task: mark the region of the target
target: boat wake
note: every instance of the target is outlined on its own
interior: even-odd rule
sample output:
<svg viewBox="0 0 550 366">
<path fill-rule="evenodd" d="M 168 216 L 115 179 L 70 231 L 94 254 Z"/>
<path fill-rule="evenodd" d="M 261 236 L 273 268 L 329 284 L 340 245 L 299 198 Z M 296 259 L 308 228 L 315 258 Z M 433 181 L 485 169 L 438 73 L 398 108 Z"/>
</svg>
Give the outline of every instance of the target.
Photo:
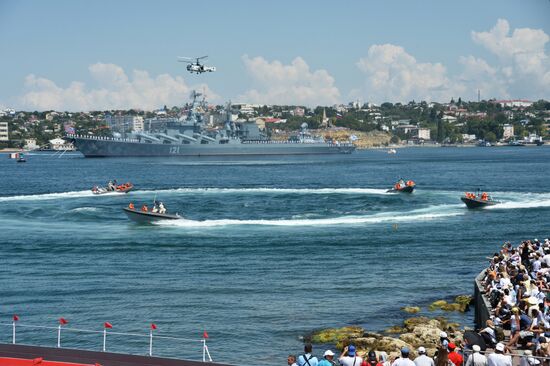
<svg viewBox="0 0 550 366">
<path fill-rule="evenodd" d="M 82 191 L 75 191 L 55 193 L 38 194 L 30 195 L 6 196 L 0 196 L 0 202 L 17 201 L 26 201 L 33 200 L 31 201 L 40 200 L 50 200 L 59 199 L 72 198 L 89 197 L 94 196 L 91 190 L 86 190 Z"/>
<path fill-rule="evenodd" d="M 485 208 L 493 210 L 516 209 L 539 208 L 544 207 L 550 207 L 550 193 L 532 194 L 524 194 L 510 193 L 506 196 L 502 195 L 502 202 L 493 206 L 487 207 Z M 495 195 L 495 196 L 498 201 L 498 196 Z"/>
<path fill-rule="evenodd" d="M 258 188 L 182 188 L 153 190 L 142 190 L 138 193 L 145 193 L 149 194 L 154 193 L 194 193 L 217 194 L 259 193 L 260 194 L 264 193 L 281 194 L 359 194 L 382 195 L 390 194 L 387 189 L 367 188 L 286 188 L 278 188 L 260 187 Z"/>
<path fill-rule="evenodd" d="M 227 219 L 198 221 L 184 218 L 179 220 L 163 221 L 156 222 L 157 225 L 166 226 L 190 228 L 202 227 L 243 226 L 320 226 L 353 225 L 409 222 L 428 221 L 447 218 L 464 214 L 464 211 L 460 209 L 462 205 L 446 205 L 432 206 L 407 212 L 397 212 L 383 213 L 372 215 L 352 215 L 328 218 L 309 219 L 307 218 L 285 219 L 274 219 L 264 220 L 260 219 L 252 220 Z"/>
<path fill-rule="evenodd" d="M 90 212 L 97 212 L 101 209 L 97 207 L 78 207 L 70 210 L 72 212 L 85 212 L 83 213 Z"/>
</svg>

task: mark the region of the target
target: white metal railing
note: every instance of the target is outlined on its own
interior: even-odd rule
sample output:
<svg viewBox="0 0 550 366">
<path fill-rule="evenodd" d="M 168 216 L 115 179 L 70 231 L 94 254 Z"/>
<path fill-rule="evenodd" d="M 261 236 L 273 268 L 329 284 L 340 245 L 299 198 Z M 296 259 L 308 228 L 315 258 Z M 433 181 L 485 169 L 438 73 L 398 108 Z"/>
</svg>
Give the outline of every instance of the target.
<svg viewBox="0 0 550 366">
<path fill-rule="evenodd" d="M 212 359 L 207 344 L 208 335 L 205 330 L 201 339 L 194 339 L 154 334 L 158 327 L 154 324 L 151 324 L 149 334 L 130 333 L 111 331 L 113 326 L 108 322 L 104 323 L 102 331 L 96 330 L 73 328 L 67 326 L 68 321 L 63 318 L 59 318 L 59 323 L 58 327 L 24 324 L 19 323 L 19 317 L 14 314 L 12 323 L 0 323 L 0 326 L 8 326 L 12 328 L 12 344 L 16 344 L 17 337 L 17 328 L 38 329 L 52 330 L 56 332 L 57 340 L 57 348 L 62 348 L 62 334 L 66 332 L 84 333 L 91 334 L 102 334 L 102 350 L 104 353 L 107 349 L 107 335 L 116 335 L 128 337 L 144 338 L 148 338 L 148 355 L 153 357 L 153 339 L 160 339 L 172 340 L 180 342 L 199 343 L 202 345 L 202 362 L 208 361 L 212 363 Z"/>
<path fill-rule="evenodd" d="M 113 141 L 128 142 L 139 142 L 139 140 L 138 139 L 118 138 L 101 136 L 89 135 L 68 134 L 66 134 L 67 139 L 68 138 L 77 138 L 93 140 Z"/>
</svg>

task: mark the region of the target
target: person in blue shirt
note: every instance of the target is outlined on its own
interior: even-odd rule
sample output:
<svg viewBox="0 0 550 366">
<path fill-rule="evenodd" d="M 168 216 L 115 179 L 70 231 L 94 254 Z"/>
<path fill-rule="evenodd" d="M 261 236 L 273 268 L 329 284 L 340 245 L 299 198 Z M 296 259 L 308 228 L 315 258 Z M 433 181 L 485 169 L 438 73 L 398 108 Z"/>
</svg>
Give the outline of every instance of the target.
<svg viewBox="0 0 550 366">
<path fill-rule="evenodd" d="M 316 357 L 312 355 L 312 345 L 308 343 L 304 347 L 304 354 L 299 356 L 298 359 L 298 363 L 297 361 L 298 366 L 317 366 L 319 362 L 317 358 Z"/>
<path fill-rule="evenodd" d="M 318 364 L 318 366 L 335 366 L 335 363 L 333 359 L 334 357 L 334 353 L 330 350 L 326 350 L 324 353 L 323 357 L 324 357 Z"/>
</svg>

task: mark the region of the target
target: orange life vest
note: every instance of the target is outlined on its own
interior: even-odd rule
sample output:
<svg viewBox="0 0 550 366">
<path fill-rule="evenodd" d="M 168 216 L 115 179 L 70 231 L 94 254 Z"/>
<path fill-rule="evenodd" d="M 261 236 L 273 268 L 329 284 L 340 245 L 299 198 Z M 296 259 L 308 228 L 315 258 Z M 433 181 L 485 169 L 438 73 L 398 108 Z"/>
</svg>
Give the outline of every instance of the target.
<svg viewBox="0 0 550 366">
<path fill-rule="evenodd" d="M 131 209 L 134 209 L 135 207 L 133 203 L 130 203 L 128 207 Z"/>
<path fill-rule="evenodd" d="M 145 205 L 143 205 L 141 209 L 143 212 L 147 212 L 148 211 L 148 207 Z"/>
</svg>

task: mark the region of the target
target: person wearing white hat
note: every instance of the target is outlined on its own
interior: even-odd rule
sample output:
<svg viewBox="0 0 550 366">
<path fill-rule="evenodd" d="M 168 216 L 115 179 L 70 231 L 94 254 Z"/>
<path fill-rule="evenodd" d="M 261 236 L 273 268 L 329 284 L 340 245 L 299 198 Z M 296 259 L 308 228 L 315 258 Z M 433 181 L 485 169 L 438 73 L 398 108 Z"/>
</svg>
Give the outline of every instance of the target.
<svg viewBox="0 0 550 366">
<path fill-rule="evenodd" d="M 523 355 L 520 360 L 520 366 L 535 366 L 540 364 L 540 360 L 534 358 L 531 350 L 525 350 Z"/>
<path fill-rule="evenodd" d="M 487 362 L 488 366 L 512 366 L 512 360 L 510 356 L 504 354 L 505 350 L 506 349 L 504 344 L 502 343 L 498 343 L 495 347 L 495 353 L 493 353 L 487 356 Z"/>
<path fill-rule="evenodd" d="M 417 349 L 417 353 L 420 355 L 414 359 L 414 364 L 417 366 L 434 366 L 434 360 L 426 355 L 426 349 L 422 346 Z"/>
<path fill-rule="evenodd" d="M 323 359 L 318 363 L 318 366 L 334 366 L 335 364 L 334 360 L 333 362 L 334 354 L 331 350 L 326 350 L 323 355 Z"/>
<path fill-rule="evenodd" d="M 448 336 L 446 332 L 442 331 L 441 333 L 440 331 L 440 337 L 441 345 L 445 348 L 447 348 L 449 343 L 449 341 Z"/>
<path fill-rule="evenodd" d="M 486 356 L 482 354 L 480 354 L 481 349 L 479 345 L 478 346 L 477 344 L 472 346 L 473 353 L 469 356 L 466 362 L 465 366 L 487 366 L 488 361 L 487 360 Z"/>
</svg>

